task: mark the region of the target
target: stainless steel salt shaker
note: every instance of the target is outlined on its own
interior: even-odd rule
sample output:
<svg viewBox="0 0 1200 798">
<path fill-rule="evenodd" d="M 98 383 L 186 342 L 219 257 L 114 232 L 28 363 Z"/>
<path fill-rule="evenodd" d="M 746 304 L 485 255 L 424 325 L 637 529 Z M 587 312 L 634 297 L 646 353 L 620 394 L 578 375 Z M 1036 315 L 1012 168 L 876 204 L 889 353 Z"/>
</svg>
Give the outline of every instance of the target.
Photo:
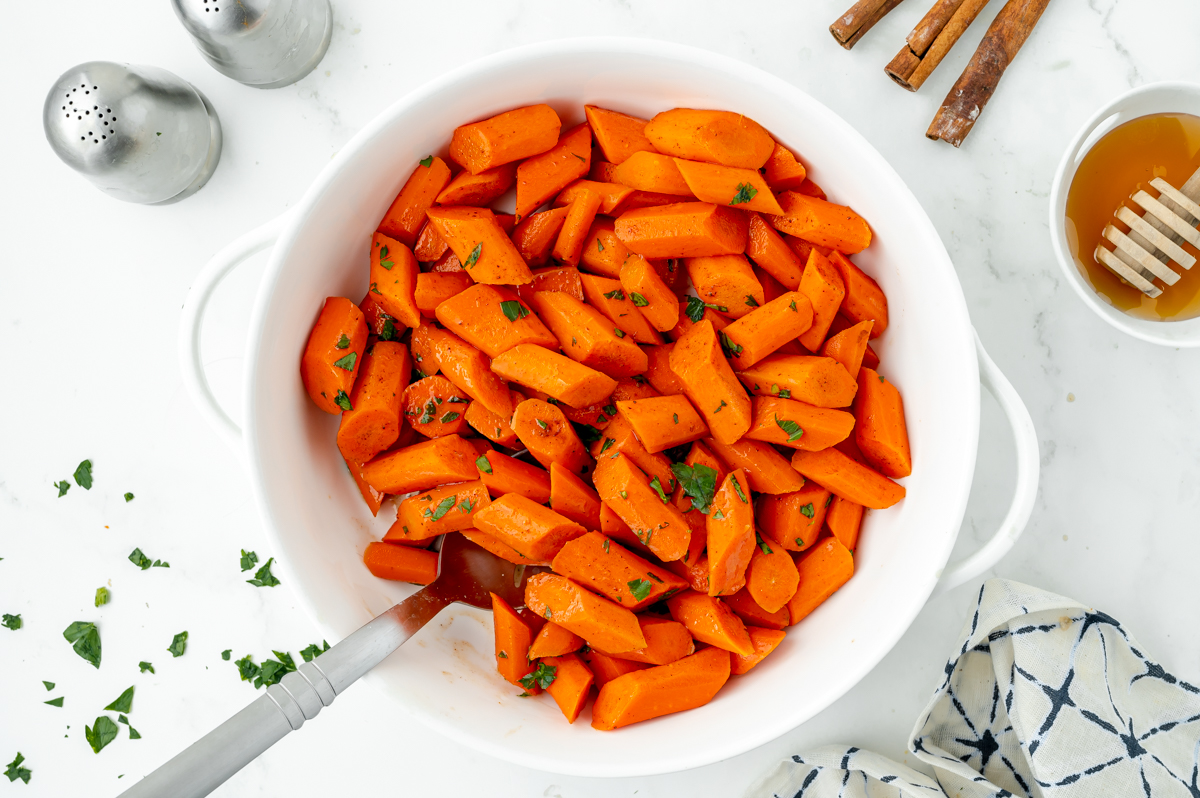
<svg viewBox="0 0 1200 798">
<path fill-rule="evenodd" d="M 171 0 L 174 10 L 203 56 L 217 70 L 228 77 L 255 88 L 276 88 L 296 82 L 309 73 L 322 59 L 329 45 L 332 32 L 332 11 L 329 0 Z"/>
<path fill-rule="evenodd" d="M 80 64 L 62 75 L 48 94 L 42 111 L 45 136 L 58 157 L 108 194 L 125 201 L 147 204 L 164 204 L 180 200 L 200 189 L 214 173 L 222 150 L 222 131 L 216 112 L 201 92 L 169 71 L 154 67 L 97 61 Z"/>
</svg>

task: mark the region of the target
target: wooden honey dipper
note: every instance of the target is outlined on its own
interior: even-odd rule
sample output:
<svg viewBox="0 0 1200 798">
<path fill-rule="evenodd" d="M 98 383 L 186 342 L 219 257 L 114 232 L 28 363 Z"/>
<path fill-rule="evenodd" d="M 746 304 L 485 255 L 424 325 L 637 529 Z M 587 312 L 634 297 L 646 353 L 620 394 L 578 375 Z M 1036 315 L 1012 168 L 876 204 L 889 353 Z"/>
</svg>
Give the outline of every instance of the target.
<svg viewBox="0 0 1200 798">
<path fill-rule="evenodd" d="M 1113 251 L 1098 243 L 1095 253 L 1096 260 L 1151 298 L 1159 297 L 1163 291 L 1153 283 L 1156 277 L 1170 287 L 1180 279 L 1180 274 L 1167 266 L 1171 262 L 1190 270 L 1197 260 L 1179 245 L 1184 241 L 1200 249 L 1200 231 L 1195 227 L 1200 221 L 1200 168 L 1178 190 L 1162 178 L 1154 178 L 1149 185 L 1159 191 L 1158 198 L 1151 197 L 1145 190 L 1139 190 L 1130 199 L 1144 210 L 1140 214 L 1123 205 L 1118 208 L 1114 216 L 1131 230 L 1127 235 L 1110 222 L 1102 235 L 1116 247 Z"/>
</svg>

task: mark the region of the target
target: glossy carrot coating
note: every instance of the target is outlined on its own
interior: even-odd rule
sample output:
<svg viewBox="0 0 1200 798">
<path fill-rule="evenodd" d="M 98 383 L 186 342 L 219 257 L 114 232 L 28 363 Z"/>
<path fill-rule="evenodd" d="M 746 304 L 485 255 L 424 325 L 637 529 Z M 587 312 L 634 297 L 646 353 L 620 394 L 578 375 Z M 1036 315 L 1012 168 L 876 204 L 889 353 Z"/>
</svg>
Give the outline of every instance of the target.
<svg viewBox="0 0 1200 798">
<path fill-rule="evenodd" d="M 474 527 L 474 514 L 491 501 L 483 480 L 475 481 L 437 487 L 408 498 L 399 503 L 397 510 L 397 518 L 401 529 L 391 529 L 383 540 L 388 541 L 401 537 L 410 541 L 428 540 L 438 535 Z"/>
<path fill-rule="evenodd" d="M 496 497 L 510 493 L 522 495 L 538 504 L 544 504 L 550 499 L 551 493 L 550 475 L 546 471 L 526 462 L 498 452 L 490 451 L 481 454 L 476 461 L 480 478 L 486 486 L 490 495 Z"/>
<path fill-rule="evenodd" d="M 697 640 L 727 651 L 748 655 L 754 652 L 743 623 L 721 599 L 693 591 L 685 591 L 672 597 L 667 601 L 672 617 L 684 625 L 692 636 Z"/>
<path fill-rule="evenodd" d="M 747 631 L 755 650 L 754 654 L 748 657 L 735 654 L 731 654 L 731 674 L 736 675 L 745 674 L 760 662 L 776 648 L 783 640 L 785 636 L 785 631 L 766 628 L 747 627 Z"/>
<path fill-rule="evenodd" d="M 474 462 L 478 455 L 473 447 L 464 439 L 456 435 L 449 435 L 383 453 L 364 465 L 363 476 L 373 488 L 387 494 L 400 494 L 428 489 L 440 485 L 477 479 L 478 475 Z"/>
<path fill-rule="evenodd" d="M 474 175 L 487 170 L 546 152 L 555 146 L 558 141 L 561 123 L 556 113 L 546 104 L 518 108 L 481 121 L 456 128 L 450 144 L 450 157 Z"/>
<path fill-rule="evenodd" d="M 444 376 L 460 390 L 472 399 L 480 402 L 491 412 L 505 418 L 510 418 L 519 398 L 502 379 L 492 372 L 489 359 L 485 354 L 448 331 L 434 328 L 430 325 L 424 325 L 413 333 L 416 339 L 418 331 L 429 342 L 428 351 Z"/>
<path fill-rule="evenodd" d="M 568 207 L 568 212 L 553 249 L 551 256 L 556 262 L 572 266 L 579 264 L 584 244 L 601 204 L 601 195 L 587 187 L 578 192 Z"/>
<path fill-rule="evenodd" d="M 377 516 L 385 495 L 371 487 L 362 476 L 362 464 L 351 461 L 346 461 L 347 468 L 373 516 Z"/>
<path fill-rule="evenodd" d="M 794 400 L 768 396 L 758 396 L 753 399 L 754 421 L 745 438 L 797 449 L 815 451 L 830 447 L 846 439 L 855 427 L 855 415 L 845 411 L 817 407 Z"/>
<path fill-rule="evenodd" d="M 593 708 L 592 727 L 599 730 L 610 730 L 653 718 L 698 707 L 708 703 L 728 680 L 730 672 L 730 657 L 728 653 L 711 647 L 670 664 L 627 674 L 607 682 L 601 689 Z"/>
<path fill-rule="evenodd" d="M 707 556 L 688 561 L 681 560 L 665 563 L 669 570 L 687 581 L 692 590 L 702 594 L 707 594 L 709 588 L 710 572 Z"/>
<path fill-rule="evenodd" d="M 721 308 L 725 308 L 724 312 L 728 312 L 728 307 L 711 303 L 702 304 L 702 310 L 697 315 L 696 310 L 701 308 L 693 301 L 680 302 L 681 313 L 678 323 L 669 333 L 672 340 L 678 341 L 696 324 L 705 320 L 709 321 L 718 334 L 729 325 L 731 320 L 722 314 Z M 696 316 L 695 322 L 689 312 Z"/>
<path fill-rule="evenodd" d="M 810 255 L 801 280 L 799 291 L 808 297 L 813 306 L 813 321 L 808 330 L 799 336 L 799 342 L 810 351 L 818 351 L 824 340 L 843 300 L 844 288 L 840 275 L 827 258 L 814 250 Z"/>
<path fill-rule="evenodd" d="M 573 407 L 582 407 L 599 402 L 609 396 L 616 387 L 616 380 L 600 372 L 543 347 L 532 344 L 518 344 L 492 360 L 492 370 L 503 378 L 545 393 Z"/>
<path fill-rule="evenodd" d="M 746 573 L 746 588 L 757 604 L 768 612 L 777 612 L 783 609 L 794 594 L 799 584 L 799 575 L 791 555 L 788 551 L 763 539 L 761 544 L 755 548 Z"/>
<path fill-rule="evenodd" d="M 391 317 L 408 327 L 417 327 L 422 319 L 415 298 L 415 290 L 419 266 L 411 251 L 402 243 L 376 232 L 373 236 L 370 257 L 370 281 L 369 292 L 384 311 Z"/>
<path fill-rule="evenodd" d="M 440 259 L 447 251 L 449 246 L 441 237 L 433 226 L 426 220 L 421 229 L 413 248 L 413 253 L 419 262 L 430 263 Z"/>
<path fill-rule="evenodd" d="M 645 377 L 659 393 L 665 395 L 682 394 L 684 390 L 682 384 L 670 367 L 669 356 L 674 347 L 673 343 L 645 347 L 643 351 L 647 358 L 647 366 L 643 371 Z"/>
<path fill-rule="evenodd" d="M 759 211 L 771 214 L 781 214 L 782 210 L 763 177 L 757 170 L 725 166 L 676 158 L 674 162 L 692 194 L 701 201 L 723 205 L 736 206 L 741 210 L 753 212 Z"/>
<path fill-rule="evenodd" d="M 857 323 L 869 320 L 874 322 L 871 334 L 872 338 L 879 337 L 886 330 L 888 323 L 888 308 L 886 296 L 874 279 L 860 269 L 839 251 L 830 252 L 829 259 L 841 277 L 845 293 L 839 311 L 853 322 Z"/>
<path fill-rule="evenodd" d="M 628 198 L 634 193 L 634 189 L 612 182 L 604 182 L 583 179 L 574 181 L 555 197 L 554 203 L 556 207 L 570 205 L 581 192 L 588 190 L 597 193 L 601 199 L 599 213 L 611 216 L 618 215 Z"/>
<path fill-rule="evenodd" d="M 796 451 L 792 459 L 792 466 L 803 475 L 839 496 L 872 509 L 882 509 L 892 506 L 905 497 L 905 488 L 883 475 L 866 466 L 859 463 L 834 447 L 817 452 Z"/>
<path fill-rule="evenodd" d="M 727 475 L 715 493 L 706 522 L 709 569 L 709 596 L 717 596 L 735 593 L 745 585 L 745 573 L 755 549 L 754 515 L 747 475 L 740 469 L 735 469 Z"/>
<path fill-rule="evenodd" d="M 820 354 L 837 360 L 846 370 L 851 377 L 857 380 L 858 373 L 868 349 L 868 342 L 874 321 L 866 320 L 829 337 L 822 346 Z"/>
<path fill-rule="evenodd" d="M 773 613 L 769 613 L 758 605 L 748 591 L 744 588 L 740 591 L 722 599 L 747 626 L 747 632 L 756 627 L 780 630 L 790 625 L 790 615 L 785 607 Z"/>
<path fill-rule="evenodd" d="M 776 495 L 762 494 L 757 497 L 755 518 L 759 531 L 763 538 L 789 551 L 801 551 L 811 547 L 818 539 L 827 511 L 834 497 L 826 490 L 815 482 L 808 482 L 799 490 L 789 493 Z"/>
<path fill-rule="evenodd" d="M 403 395 L 412 370 L 408 349 L 401 343 L 379 341 L 363 356 L 358 379 L 350 396 L 353 409 L 342 413 L 337 438 L 337 445 L 344 459 L 359 463 L 366 462 L 398 440 L 402 424 L 401 409 Z"/>
<path fill-rule="evenodd" d="M 777 142 L 772 152 L 762 170 L 767 183 L 773 191 L 799 190 L 806 180 L 807 175 L 805 167 L 799 161 L 792 152 Z"/>
<path fill-rule="evenodd" d="M 647 356 L 630 336 L 619 337 L 615 334 L 612 322 L 595 308 L 568 294 L 544 292 L 531 297 L 530 304 L 542 321 L 556 337 L 564 354 L 581 364 L 614 378 L 631 376 L 646 371 L 648 365 Z"/>
<path fill-rule="evenodd" d="M 539 399 L 529 399 L 517 405 L 512 421 L 512 426 L 520 441 L 545 468 L 556 462 L 569 471 L 576 474 L 588 473 L 594 463 L 574 429 L 560 409 Z"/>
<path fill-rule="evenodd" d="M 406 420 L 415 431 L 429 438 L 464 434 L 468 427 L 464 414 L 469 400 L 467 396 L 442 375 L 435 375 L 414 382 L 405 389 L 403 400 L 403 413 Z"/>
<path fill-rule="evenodd" d="M 616 414 L 601 436 L 591 444 L 590 451 L 598 462 L 598 469 L 602 467 L 607 460 L 613 460 L 618 453 L 626 457 L 651 480 L 657 479 L 665 491 L 674 486 L 674 477 L 669 460 L 662 454 L 649 452 L 636 434 L 635 430 L 626 417 Z"/>
<path fill-rule="evenodd" d="M 799 188 L 795 191 L 803 195 L 817 198 L 821 200 L 827 200 L 826 192 L 816 183 L 810 178 L 806 178 Z"/>
<path fill-rule="evenodd" d="M 727 111 L 679 108 L 656 114 L 643 131 L 656 150 L 677 157 L 754 170 L 764 166 L 774 149 L 775 142 L 762 126 L 745 116 Z"/>
<path fill-rule="evenodd" d="M 644 133 L 647 120 L 591 105 L 585 105 L 585 112 L 587 120 L 593 131 L 597 143 L 609 163 L 620 164 L 636 152 L 655 152 L 654 147 Z"/>
<path fill-rule="evenodd" d="M 567 470 L 557 463 L 551 463 L 549 470 L 549 504 L 557 512 L 587 529 L 592 530 L 600 529 L 601 525 L 600 515 L 601 503 L 597 493 L 575 474 Z"/>
<path fill-rule="evenodd" d="M 617 410 L 629 423 L 648 452 L 658 452 L 696 440 L 708 435 L 708 428 L 685 396 L 671 395 L 638 400 L 616 402 Z"/>
<path fill-rule="evenodd" d="M 753 272 L 763 289 L 765 301 L 770 302 L 789 292 L 783 285 L 770 274 L 755 264 L 753 268 Z M 795 353 L 799 353 L 798 349 Z"/>
<path fill-rule="evenodd" d="M 625 659 L 621 659 L 599 652 L 594 649 L 587 649 L 580 655 L 594 675 L 594 684 L 597 688 L 601 688 L 610 681 L 626 674 L 649 668 L 647 664 Z"/>
<path fill-rule="evenodd" d="M 558 624 L 584 638 L 590 645 L 612 654 L 645 648 L 646 642 L 635 615 L 614 602 L 591 593 L 568 578 L 556 574 L 540 573 L 528 579 L 525 594 L 525 604 L 535 613 Z"/>
<path fill-rule="evenodd" d="M 590 167 L 591 149 L 591 130 L 585 123 L 563 134 L 560 140 L 551 149 L 525 160 L 518 166 L 516 186 L 516 217 L 522 219 L 552 198 L 572 182 L 586 175 Z"/>
<path fill-rule="evenodd" d="M 827 247 L 821 246 L 785 233 L 784 238 L 785 242 L 794 252 L 800 260 L 802 264 L 807 264 L 809 258 L 814 250 L 818 251 L 824 256 L 828 258 L 833 250 Z"/>
<path fill-rule="evenodd" d="M 649 323 L 658 331 L 669 331 L 677 324 L 680 314 L 678 297 L 646 259 L 639 256 L 626 259 L 619 272 L 619 277 L 622 287 L 629 298 Z"/>
<path fill-rule="evenodd" d="M 846 408 L 853 402 L 858 386 L 838 361 L 828 357 L 798 355 L 771 355 L 753 366 L 738 372 L 738 378 L 755 395 L 795 399 L 819 407 Z"/>
<path fill-rule="evenodd" d="M 438 196 L 436 200 L 437 204 L 449 206 L 486 206 L 500 197 L 512 187 L 516 178 L 516 163 L 509 163 L 475 174 L 466 169 L 452 180 Z"/>
<path fill-rule="evenodd" d="M 515 292 L 505 286 L 477 285 L 440 304 L 437 310 L 437 318 L 447 330 L 494 358 L 520 344 L 533 344 L 551 349 L 558 349 L 558 341 Z"/>
<path fill-rule="evenodd" d="M 584 298 L 580 272 L 573 266 L 541 268 L 533 271 L 533 278 L 530 283 L 517 287 L 518 296 L 533 309 L 533 298 L 539 293 L 560 293 L 568 295 L 582 302 Z"/>
<path fill-rule="evenodd" d="M 307 392 L 315 404 L 324 411 L 336 415 L 353 407 L 350 397 L 366 343 L 368 331 L 364 315 L 350 300 L 340 297 L 328 297 L 310 333 L 301 361 L 301 378 Z"/>
<path fill-rule="evenodd" d="M 837 250 L 845 254 L 854 254 L 866 248 L 872 240 L 872 232 L 866 221 L 850 208 L 792 191 L 784 191 L 778 198 L 783 210 L 783 215 L 773 217 L 771 221 L 777 229 L 815 244 Z"/>
<path fill-rule="evenodd" d="M 638 208 L 624 212 L 616 221 L 614 231 L 628 249 L 645 257 L 659 258 L 697 257 L 744 253 L 748 232 L 748 220 L 744 213 L 735 209 L 710 203 L 685 202 L 673 204 Z"/>
<path fill-rule="evenodd" d="M 528 266 L 492 211 L 488 209 L 463 206 L 437 206 L 426 211 L 430 222 L 471 277 L 476 283 L 514 285 L 529 282 L 531 274 Z"/>
<path fill-rule="evenodd" d="M 520 444 L 515 433 L 510 424 L 511 415 L 507 417 L 501 416 L 489 410 L 479 401 L 474 401 L 467 405 L 464 417 L 469 425 L 486 438 L 496 444 L 508 448 L 519 448 Z M 520 402 L 523 398 L 514 392 L 515 401 Z"/>
<path fill-rule="evenodd" d="M 628 525 L 606 504 L 602 502 L 601 509 L 601 532 L 615 540 L 628 549 L 646 557 L 653 556 L 653 552 L 643 544 Z M 667 566 L 669 570 L 672 564 L 668 562 Z"/>
<path fill-rule="evenodd" d="M 594 680 L 593 674 L 576 654 L 568 654 L 564 656 L 543 658 L 543 662 L 546 666 L 555 668 L 555 678 L 545 690 L 553 698 L 568 721 L 573 724 L 585 705 Z"/>
<path fill-rule="evenodd" d="M 687 550 L 691 535 L 689 526 L 680 511 L 661 497 L 669 496 L 672 485 L 659 482 L 657 488 L 623 453 L 614 458 L 604 460 L 594 475 L 598 496 L 632 529 L 639 540 L 664 562 L 680 559 Z"/>
<path fill-rule="evenodd" d="M 775 230 L 758 213 L 749 213 L 748 240 L 745 254 L 756 264 L 778 281 L 787 289 L 793 291 L 798 288 L 803 270 L 804 263 Z"/>
<path fill-rule="evenodd" d="M 453 250 L 447 249 L 436 261 L 429 265 L 428 270 L 433 273 L 467 273 L 458 257 Z"/>
<path fill-rule="evenodd" d="M 554 571 L 597 593 L 610 599 L 635 612 L 687 586 L 686 582 L 667 570 L 654 564 L 626 549 L 602 533 L 593 531 L 566 543 L 551 563 Z"/>
<path fill-rule="evenodd" d="M 835 538 L 825 538 L 810 551 L 797 555 L 796 564 L 799 575 L 799 587 L 787 604 L 791 623 L 795 624 L 808 615 L 850 579 L 854 572 L 854 559 L 850 552 Z"/>
<path fill-rule="evenodd" d="M 435 273 L 418 273 L 415 284 L 414 302 L 421 315 L 426 318 L 434 318 L 436 307 L 443 302 L 472 286 L 474 282 L 465 272 Z"/>
<path fill-rule="evenodd" d="M 704 441 L 717 457 L 721 458 L 730 468 L 740 468 L 744 470 L 752 490 L 758 493 L 780 494 L 799 490 L 805 482 L 788 465 L 787 459 L 768 444 L 744 438 L 730 444 L 723 443 L 712 437 Z"/>
<path fill-rule="evenodd" d="M 611 278 L 618 278 L 621 266 L 632 254 L 615 233 L 615 219 L 601 216 L 595 220 L 590 231 L 581 255 L 581 268 L 589 272 Z"/>
<path fill-rule="evenodd" d="M 523 555 L 511 546 L 492 535 L 476 529 L 463 529 L 460 534 L 501 559 L 520 565 L 546 565 L 544 561 L 531 560 Z"/>
<path fill-rule="evenodd" d="M 616 657 L 654 665 L 666 665 L 695 653 L 695 646 L 692 637 L 681 623 L 664 617 L 644 614 L 637 617 L 647 644 L 645 648 L 611 655 Z"/>
<path fill-rule="evenodd" d="M 854 410 L 857 423 L 855 429 L 856 443 L 868 462 L 884 475 L 894 478 L 906 477 L 912 473 L 911 455 L 901 395 L 894 385 L 872 369 L 861 368 L 858 375 L 858 392 Z"/>
<path fill-rule="evenodd" d="M 797 291 L 787 293 L 754 309 L 726 327 L 721 334 L 723 343 L 733 365 L 740 370 L 752 366 L 799 336 L 811 327 L 813 316 L 811 303 L 804 294 Z"/>
<path fill-rule="evenodd" d="M 670 365 L 684 387 L 687 396 L 704 418 L 714 439 L 731 443 L 739 439 L 749 429 L 751 421 L 751 402 L 721 351 L 716 334 L 711 323 L 705 320 L 697 324 L 678 340 L 669 357 Z"/>
<path fill-rule="evenodd" d="M 844 546 L 853 553 L 856 548 L 864 510 L 863 506 L 834 495 L 826 516 L 826 523 L 832 535 Z"/>
<path fill-rule="evenodd" d="M 565 543 L 585 533 L 583 528 L 548 508 L 517 493 L 509 493 L 499 497 L 474 515 L 476 528 L 511 546 L 527 558 L 533 560 L 551 560 Z"/>
<path fill-rule="evenodd" d="M 564 207 L 531 214 L 524 218 L 516 227 L 512 235 L 512 239 L 519 253 L 531 268 L 543 265 L 549 260 L 550 254 L 561 230 L 569 209 Z"/>
<path fill-rule="evenodd" d="M 629 336 L 639 344 L 660 344 L 664 342 L 661 335 L 641 313 L 618 280 L 587 274 L 581 276 L 585 297 L 589 305 L 595 306 L 613 324 L 612 331 L 619 339 Z"/>
<path fill-rule="evenodd" d="M 718 306 L 719 312 L 734 318 L 741 318 L 765 303 L 765 296 L 761 285 L 754 275 L 752 267 L 743 254 L 688 258 L 686 262 L 687 271 L 699 298 L 706 303 Z"/>
<path fill-rule="evenodd" d="M 363 556 L 364 564 L 373 575 L 379 578 L 422 585 L 428 585 L 436 579 L 438 572 L 438 553 L 418 548 L 383 542 L 371 542 L 367 546 Z"/>
<path fill-rule="evenodd" d="M 520 679 L 530 673 L 534 667 L 532 663 L 526 656 L 532 640 L 532 631 L 528 623 L 502 598 L 491 592 L 494 629 L 495 651 L 498 671 L 507 681 L 516 686 L 521 686 Z M 536 688 L 528 692 L 537 692 Z"/>
<path fill-rule="evenodd" d="M 557 657 L 576 652 L 583 648 L 585 642 L 582 638 L 557 624 L 547 621 L 539 631 L 528 651 L 527 658 L 531 661 L 546 657 Z"/>
<path fill-rule="evenodd" d="M 612 180 L 617 183 L 638 190 L 679 196 L 683 198 L 694 198 L 693 192 L 681 173 L 674 159 L 666 155 L 647 151 L 641 151 L 633 154 L 612 171 Z"/>
<path fill-rule="evenodd" d="M 451 180 L 450 168 L 439 158 L 434 156 L 429 159 L 429 164 L 418 164 L 394 200 L 377 228 L 379 232 L 407 246 L 413 245 L 426 218 L 426 213 L 433 204 L 437 196 Z"/>
</svg>

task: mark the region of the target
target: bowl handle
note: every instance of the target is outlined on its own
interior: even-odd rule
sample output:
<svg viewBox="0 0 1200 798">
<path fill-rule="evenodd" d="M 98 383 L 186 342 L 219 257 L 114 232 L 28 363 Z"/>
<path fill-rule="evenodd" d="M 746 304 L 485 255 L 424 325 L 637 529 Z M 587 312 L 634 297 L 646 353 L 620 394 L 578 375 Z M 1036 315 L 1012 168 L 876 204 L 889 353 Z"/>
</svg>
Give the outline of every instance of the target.
<svg viewBox="0 0 1200 798">
<path fill-rule="evenodd" d="M 980 550 L 962 560 L 947 566 L 935 590 L 936 594 L 952 589 L 976 577 L 996 564 L 1011 548 L 1022 533 L 1032 512 L 1037 494 L 1040 469 L 1038 439 L 1030 414 L 1015 389 L 988 355 L 976 332 L 975 339 L 981 382 L 1000 404 L 1011 426 L 1015 440 L 1017 460 L 1017 478 L 1015 491 L 1010 507 L 997 532 Z"/>
<path fill-rule="evenodd" d="M 273 245 L 290 217 L 290 213 L 284 213 L 240 237 L 215 254 L 199 273 L 186 298 L 180 322 L 179 354 L 184 384 L 194 404 L 211 427 L 236 451 L 242 452 L 242 430 L 221 407 L 211 389 L 201 355 L 201 330 L 208 303 L 219 284 L 231 271 L 251 256 Z"/>
</svg>

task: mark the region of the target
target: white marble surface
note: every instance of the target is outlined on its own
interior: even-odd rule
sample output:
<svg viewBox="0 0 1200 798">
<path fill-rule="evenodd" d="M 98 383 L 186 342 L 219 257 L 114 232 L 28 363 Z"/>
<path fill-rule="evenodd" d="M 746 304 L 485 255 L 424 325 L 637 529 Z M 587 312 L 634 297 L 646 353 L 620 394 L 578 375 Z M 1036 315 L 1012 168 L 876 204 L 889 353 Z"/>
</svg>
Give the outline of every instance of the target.
<svg viewBox="0 0 1200 798">
<path fill-rule="evenodd" d="M 4 88 L 0 299 L 0 612 L 23 614 L 23 630 L 0 629 L 0 765 L 21 750 L 34 774 L 31 785 L 1 783 L 6 795 L 113 795 L 255 696 L 218 652 L 298 651 L 316 637 L 286 584 L 270 590 L 249 587 L 236 566 L 240 547 L 267 551 L 239 461 L 204 425 L 182 391 L 174 347 L 179 308 L 196 271 L 225 242 L 287 208 L 355 131 L 394 99 L 452 66 L 513 45 L 580 34 L 632 35 L 678 41 L 735 56 L 798 84 L 844 116 L 881 150 L 921 199 L 954 258 L 981 339 L 1030 407 L 1042 445 L 1042 492 L 1026 535 L 995 572 L 1095 604 L 1121 619 L 1169 670 L 1200 679 L 1200 641 L 1193 632 L 1200 587 L 1193 570 L 1200 553 L 1200 351 L 1162 349 L 1125 337 L 1091 314 L 1061 280 L 1049 246 L 1045 209 L 1053 169 L 1070 136 L 1095 108 L 1132 84 L 1194 77 L 1200 69 L 1200 8 L 1183 0 L 1160 0 L 1153 15 L 1139 0 L 1056 0 L 961 152 L 923 139 L 924 129 L 996 10 L 988 9 L 919 95 L 893 87 L 881 70 L 929 2 L 902 5 L 849 54 L 835 46 L 825 27 L 849 0 L 742 3 L 671 1 L 394 3 L 334 0 L 337 24 L 329 54 L 318 70 L 295 86 L 263 93 L 226 80 L 201 61 L 164 1 L 112 6 L 61 0 L 53 5 L 11 4 L 5 9 Z M 859 686 L 801 729 L 736 759 L 668 777 L 589 781 L 525 770 L 461 748 L 404 717 L 365 688 L 356 690 L 224 786 L 220 795 L 348 794 L 546 797 L 735 795 L 783 755 L 820 743 L 846 741 L 902 759 L 907 733 L 929 693 L 979 580 L 929 604 L 895 649 Z M 41 136 L 40 111 L 44 92 L 61 71 L 92 58 L 161 65 L 200 86 L 220 112 L 227 140 L 220 168 L 202 193 L 176 206 L 148 209 L 106 199 L 55 159 Z M 222 397 L 239 413 L 240 353 L 261 259 L 235 275 L 220 291 L 205 334 L 206 357 Z M 979 465 L 959 551 L 987 537 L 1003 514 L 1013 484 L 1011 440 L 997 408 L 985 397 Z M 132 720 L 144 739 L 119 739 L 96 757 L 83 740 L 83 726 L 131 683 L 138 686 Z M 71 652 L 60 631 L 79 618 L 102 623 L 105 667 L 96 672 Z M 95 488 L 58 499 L 52 486 L 86 456 L 95 462 Z M 124 559 L 135 545 L 173 568 L 138 571 Z M 183 628 L 192 634 L 186 656 L 174 660 L 164 649 Z M 93 594 L 111 584 L 113 603 L 95 610 Z M 158 674 L 137 674 L 142 659 L 153 661 Z M 65 694 L 62 710 L 41 702 Z"/>
</svg>

